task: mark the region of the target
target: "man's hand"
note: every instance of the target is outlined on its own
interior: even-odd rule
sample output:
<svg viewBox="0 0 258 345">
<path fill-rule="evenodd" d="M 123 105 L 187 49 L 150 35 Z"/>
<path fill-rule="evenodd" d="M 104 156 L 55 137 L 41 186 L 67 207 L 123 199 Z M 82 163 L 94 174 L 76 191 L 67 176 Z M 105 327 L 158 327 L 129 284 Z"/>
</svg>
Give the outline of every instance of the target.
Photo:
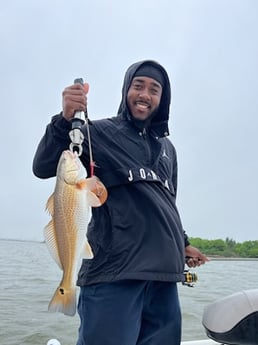
<svg viewBox="0 0 258 345">
<path fill-rule="evenodd" d="M 186 263 L 188 266 L 189 267 L 194 267 L 199 266 L 209 261 L 208 257 L 200 252 L 198 249 L 190 245 L 189 245 L 185 247 L 185 251 Z"/>
<path fill-rule="evenodd" d="M 86 83 L 82 85 L 78 83 L 65 88 L 62 94 L 63 98 L 63 117 L 67 120 L 69 121 L 73 118 L 76 111 L 86 111 L 87 105 L 87 94 L 89 89 L 89 85 Z"/>
</svg>

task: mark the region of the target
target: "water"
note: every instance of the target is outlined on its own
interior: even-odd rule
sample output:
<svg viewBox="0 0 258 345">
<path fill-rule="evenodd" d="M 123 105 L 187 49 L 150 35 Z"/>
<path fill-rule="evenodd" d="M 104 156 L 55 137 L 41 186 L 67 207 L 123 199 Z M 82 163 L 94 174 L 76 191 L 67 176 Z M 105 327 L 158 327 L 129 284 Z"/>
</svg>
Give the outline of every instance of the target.
<svg viewBox="0 0 258 345">
<path fill-rule="evenodd" d="M 0 241 L 0 343 L 11 345 L 45 345 L 50 338 L 57 338 L 64 345 L 75 345 L 79 323 L 78 315 L 73 317 L 65 316 L 59 313 L 49 313 L 46 308 L 61 278 L 61 272 L 50 256 L 45 244 L 33 242 Z M 211 262 L 194 270 L 198 276 L 198 281 L 193 289 L 178 284 L 183 315 L 183 340 L 196 340 L 206 338 L 201 322 L 204 307 L 217 299 L 241 290 L 258 288 L 258 261 L 211 261 Z"/>
</svg>

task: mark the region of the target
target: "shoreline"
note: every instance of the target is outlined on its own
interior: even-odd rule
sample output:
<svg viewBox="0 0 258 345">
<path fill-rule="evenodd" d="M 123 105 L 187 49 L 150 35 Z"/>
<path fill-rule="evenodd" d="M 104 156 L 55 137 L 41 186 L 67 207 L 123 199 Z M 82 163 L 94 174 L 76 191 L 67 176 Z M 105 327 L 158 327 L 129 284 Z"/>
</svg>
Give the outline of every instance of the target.
<svg viewBox="0 0 258 345">
<path fill-rule="evenodd" d="M 258 261 L 258 258 L 241 257 L 228 257 L 218 256 L 214 256 L 210 255 L 212 256 L 207 255 L 207 256 L 210 260 L 211 261 Z"/>
<path fill-rule="evenodd" d="M 258 261 L 258 258 L 240 257 L 227 257 L 214 255 L 210 255 L 206 254 L 210 261 Z M 0 241 L 11 242 L 26 242 L 35 243 L 44 244 L 44 240 L 35 240 L 19 239 L 9 238 L 11 239 L 5 238 L 0 238 Z"/>
</svg>

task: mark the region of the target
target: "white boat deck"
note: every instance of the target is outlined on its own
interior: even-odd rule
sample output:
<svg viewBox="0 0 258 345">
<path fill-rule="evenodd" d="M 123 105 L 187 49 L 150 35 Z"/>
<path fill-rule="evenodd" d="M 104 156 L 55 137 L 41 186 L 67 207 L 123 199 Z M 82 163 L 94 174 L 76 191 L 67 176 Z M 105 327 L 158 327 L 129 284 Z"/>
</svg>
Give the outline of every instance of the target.
<svg viewBox="0 0 258 345">
<path fill-rule="evenodd" d="M 208 340 L 203 340 L 189 341 L 181 342 L 181 345 L 224 345 L 219 343 L 212 341 L 214 340 L 206 339 Z M 61 345 L 61 343 L 56 339 L 50 339 L 46 345 Z"/>
<path fill-rule="evenodd" d="M 204 340 L 190 341 L 186 341 L 181 343 L 181 345 L 220 345 L 218 344 L 224 345 L 220 343 L 218 343 L 210 339 L 206 339 L 208 340 Z"/>
</svg>

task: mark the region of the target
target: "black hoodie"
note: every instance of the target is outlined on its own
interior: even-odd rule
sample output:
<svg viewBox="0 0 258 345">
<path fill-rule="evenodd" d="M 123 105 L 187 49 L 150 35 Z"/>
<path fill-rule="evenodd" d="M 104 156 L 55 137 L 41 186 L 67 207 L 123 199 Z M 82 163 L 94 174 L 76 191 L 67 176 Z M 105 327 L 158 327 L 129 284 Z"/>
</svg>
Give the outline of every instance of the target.
<svg viewBox="0 0 258 345">
<path fill-rule="evenodd" d="M 92 218 L 88 228 L 88 239 L 93 250 L 94 256 L 93 260 L 83 260 L 77 282 L 79 286 L 125 279 L 157 280 L 162 281 L 184 281 L 184 247 L 189 243 L 183 230 L 175 202 L 177 186 L 177 162 L 175 148 L 167 137 L 170 100 L 170 85 L 168 75 L 162 66 L 155 62 L 147 60 L 134 64 L 126 72 L 122 93 L 122 98 L 117 117 L 95 121 L 90 125 L 91 141 L 94 159 L 96 165 L 95 172 L 108 189 L 108 199 L 103 206 L 93 209 Z M 160 106 L 151 121 L 135 121 L 128 109 L 126 99 L 127 93 L 136 70 L 144 63 L 152 64 L 161 70 L 165 81 L 162 92 Z M 68 148 L 70 143 L 69 134 L 72 125 L 59 114 L 53 117 L 38 147 L 33 164 L 33 170 L 35 175 L 41 178 L 55 177 L 57 163 L 62 151 Z M 89 171 L 88 143 L 85 138 L 81 160 Z"/>
</svg>

